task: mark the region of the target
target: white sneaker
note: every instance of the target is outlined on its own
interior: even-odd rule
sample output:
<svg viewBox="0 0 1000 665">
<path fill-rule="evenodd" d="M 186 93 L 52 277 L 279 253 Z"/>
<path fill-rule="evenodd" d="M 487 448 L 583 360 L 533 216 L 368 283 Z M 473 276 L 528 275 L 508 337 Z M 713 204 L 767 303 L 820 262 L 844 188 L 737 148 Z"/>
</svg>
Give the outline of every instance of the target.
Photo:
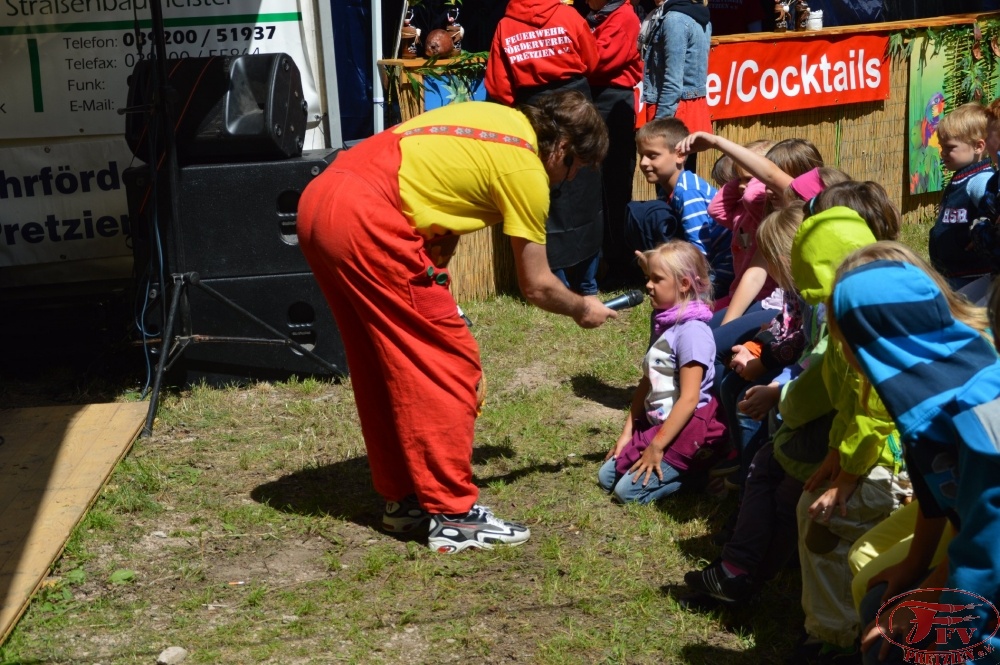
<svg viewBox="0 0 1000 665">
<path fill-rule="evenodd" d="M 499 544 L 510 545 L 520 545 L 530 538 L 530 530 L 525 526 L 496 518 L 488 507 L 476 504 L 466 515 L 456 515 L 435 514 L 430 516 L 428 545 L 431 550 L 442 553 L 454 553 L 470 548 L 489 549 Z"/>
</svg>

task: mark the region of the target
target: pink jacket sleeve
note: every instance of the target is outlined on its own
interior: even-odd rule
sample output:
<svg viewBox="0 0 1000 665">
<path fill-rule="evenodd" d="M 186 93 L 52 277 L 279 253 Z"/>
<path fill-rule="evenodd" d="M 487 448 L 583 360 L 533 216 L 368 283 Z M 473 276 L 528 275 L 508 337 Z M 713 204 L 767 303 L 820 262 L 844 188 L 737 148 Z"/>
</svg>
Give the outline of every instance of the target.
<svg viewBox="0 0 1000 665">
<path fill-rule="evenodd" d="M 718 223 L 730 230 L 734 229 L 736 215 L 741 201 L 740 182 L 737 178 L 726 183 L 714 196 L 708 207 L 708 214 Z"/>
</svg>

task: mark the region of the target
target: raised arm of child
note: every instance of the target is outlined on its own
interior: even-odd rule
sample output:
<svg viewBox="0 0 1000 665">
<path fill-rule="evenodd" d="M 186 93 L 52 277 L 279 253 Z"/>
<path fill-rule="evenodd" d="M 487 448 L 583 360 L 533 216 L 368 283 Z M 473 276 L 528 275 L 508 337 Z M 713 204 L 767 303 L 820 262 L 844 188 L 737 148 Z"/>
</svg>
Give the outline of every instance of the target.
<svg viewBox="0 0 1000 665">
<path fill-rule="evenodd" d="M 638 461 L 629 469 L 628 473 L 634 473 L 633 483 L 637 482 L 641 476 L 643 487 L 648 483 L 650 475 L 654 473 L 662 482 L 663 478 L 661 466 L 665 451 L 673 442 L 690 420 L 697 408 L 700 396 L 701 384 L 705 374 L 705 366 L 693 361 L 679 367 L 679 394 L 666 419 Z"/>
<path fill-rule="evenodd" d="M 733 160 L 748 172 L 762 182 L 773 192 L 779 193 L 784 192 L 794 179 L 779 168 L 769 159 L 739 144 L 720 136 L 699 131 L 691 134 L 677 144 L 677 151 L 683 155 L 715 148 L 730 156 Z"/>
<path fill-rule="evenodd" d="M 742 275 L 737 286 L 730 299 L 726 313 L 720 325 L 724 325 L 742 316 L 754 301 L 767 279 L 767 273 L 766 262 L 760 252 L 756 250 L 749 266 Z"/>
</svg>

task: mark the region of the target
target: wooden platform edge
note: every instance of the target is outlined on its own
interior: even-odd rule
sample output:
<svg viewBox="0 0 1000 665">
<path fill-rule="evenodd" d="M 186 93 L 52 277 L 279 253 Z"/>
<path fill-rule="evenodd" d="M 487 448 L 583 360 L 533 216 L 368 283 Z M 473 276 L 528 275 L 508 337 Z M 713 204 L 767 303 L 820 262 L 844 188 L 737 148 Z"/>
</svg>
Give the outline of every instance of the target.
<svg viewBox="0 0 1000 665">
<path fill-rule="evenodd" d="M 54 555 L 45 567 L 46 573 L 39 578 L 18 611 L 11 618 L 7 626 L 0 626 L 0 646 L 4 645 L 26 611 L 35 596 L 45 581 L 53 565 L 62 556 L 72 531 L 76 529 L 91 509 L 106 485 L 111 475 L 124 458 L 130 452 L 139 436 L 145 423 L 145 417 L 139 421 L 130 437 L 127 445 L 123 447 L 122 452 L 117 456 L 109 467 L 93 495 L 74 524 L 71 530 Z M 129 402 L 124 404 L 143 404 L 143 413 L 145 414 L 148 408 L 148 404 L 139 402 Z"/>
</svg>

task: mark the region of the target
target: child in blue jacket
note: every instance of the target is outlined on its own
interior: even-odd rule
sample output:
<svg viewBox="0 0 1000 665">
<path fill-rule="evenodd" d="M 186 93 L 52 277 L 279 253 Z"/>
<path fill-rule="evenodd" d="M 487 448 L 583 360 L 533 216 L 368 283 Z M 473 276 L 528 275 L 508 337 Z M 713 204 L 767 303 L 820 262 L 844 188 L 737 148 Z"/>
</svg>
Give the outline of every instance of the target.
<svg viewBox="0 0 1000 665">
<path fill-rule="evenodd" d="M 866 663 L 904 662 L 903 644 L 911 652 L 931 651 L 954 662 L 996 663 L 1000 657 L 1000 640 L 996 635 L 997 603 L 1000 591 L 1000 362 L 991 343 L 980 333 L 982 313 L 952 294 L 940 276 L 919 266 L 923 263 L 906 246 L 881 241 L 846 258 L 838 273 L 829 305 L 830 334 L 844 341 L 847 358 L 867 377 L 898 426 L 921 514 L 907 558 L 879 575 L 884 583 L 873 586 L 862 603 L 862 620 L 871 622 L 862 634 Z M 938 539 L 925 537 L 923 523 L 945 516 L 957 533 L 948 548 L 947 560 L 926 572 Z M 923 640 L 913 632 L 915 602 L 934 608 L 934 616 L 955 630 L 944 631 L 945 641 L 935 629 Z M 924 591 L 899 597 L 899 593 L 918 588 Z"/>
</svg>

